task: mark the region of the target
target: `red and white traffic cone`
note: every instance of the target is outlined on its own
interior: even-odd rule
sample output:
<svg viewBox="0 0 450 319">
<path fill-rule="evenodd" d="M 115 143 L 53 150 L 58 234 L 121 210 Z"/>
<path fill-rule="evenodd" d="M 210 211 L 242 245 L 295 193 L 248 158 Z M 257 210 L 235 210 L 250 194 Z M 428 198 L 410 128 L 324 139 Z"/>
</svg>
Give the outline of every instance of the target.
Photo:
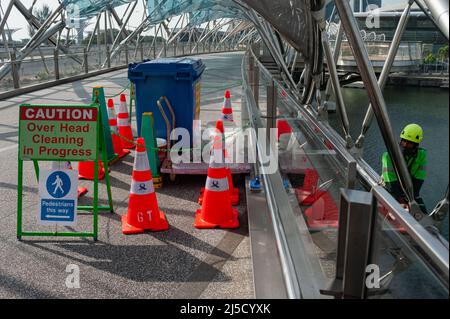
<svg viewBox="0 0 450 319">
<path fill-rule="evenodd" d="M 126 103 L 126 98 L 124 94 L 121 94 L 120 99 L 119 110 L 117 120 L 118 129 L 119 133 L 123 138 L 121 138 L 123 147 L 127 149 L 131 149 L 135 147 L 131 125 L 129 120 L 129 116 Z"/>
<path fill-rule="evenodd" d="M 229 90 L 228 89 L 225 93 L 224 101 L 222 111 L 222 119 L 224 122 L 233 123 L 234 123 L 233 111 L 232 109 L 231 98 L 231 94 Z"/>
<path fill-rule="evenodd" d="M 149 162 L 145 146 L 145 142 L 143 138 L 137 138 L 137 147 L 135 156 L 129 200 L 128 211 L 126 215 L 122 216 L 122 232 L 125 234 L 135 234 L 142 233 L 146 230 L 157 231 L 163 231 L 169 229 L 169 226 L 165 214 L 159 210 L 156 195 L 154 188 Z"/>
<path fill-rule="evenodd" d="M 238 205 L 239 203 L 239 191 L 238 189 L 234 187 L 233 182 L 231 168 L 225 166 L 225 168 L 227 172 L 227 176 L 230 193 L 230 198 L 233 206 Z M 219 119 L 216 123 L 216 127 L 215 136 L 220 136 L 222 139 L 222 146 L 223 150 L 224 158 L 227 158 L 228 155 L 226 151 L 226 145 L 224 137 L 224 128 L 223 121 Z M 205 188 L 201 188 L 200 195 L 198 201 L 199 204 L 202 205 L 203 201 L 204 194 Z"/>
<path fill-rule="evenodd" d="M 82 162 L 78 162 L 78 169 L 79 179 L 92 180 L 94 180 L 95 172 L 95 162 L 93 161 L 84 161 Z M 102 180 L 105 176 L 105 172 L 103 162 L 99 160 L 98 163 L 98 180 Z"/>
<path fill-rule="evenodd" d="M 229 123 L 234 123 L 233 110 L 232 106 L 231 105 L 231 94 L 229 90 L 228 90 L 226 91 L 225 92 L 225 97 L 223 101 L 222 116 L 222 121 Z"/>
<path fill-rule="evenodd" d="M 195 227 L 204 229 L 209 228 L 238 228 L 239 226 L 238 211 L 232 207 L 227 174 L 224 163 L 222 140 L 220 136 L 216 136 L 213 147 L 213 153 L 211 157 L 201 210 L 197 210 L 194 225 Z"/>
<path fill-rule="evenodd" d="M 122 139 L 118 136 L 117 119 L 114 106 L 114 102 L 111 98 L 108 101 L 108 113 L 109 123 L 112 133 L 112 140 L 114 151 L 114 153 L 118 155 L 119 158 L 122 158 L 130 153 L 130 150 L 126 149 L 124 149 Z"/>
</svg>

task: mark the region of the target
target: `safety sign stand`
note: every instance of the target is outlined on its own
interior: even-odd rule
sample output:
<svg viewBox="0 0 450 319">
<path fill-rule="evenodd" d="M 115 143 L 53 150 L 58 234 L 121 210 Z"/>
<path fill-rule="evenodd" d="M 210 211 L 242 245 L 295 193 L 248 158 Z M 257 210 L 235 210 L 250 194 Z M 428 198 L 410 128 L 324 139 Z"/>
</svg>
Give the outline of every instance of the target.
<svg viewBox="0 0 450 319">
<path fill-rule="evenodd" d="M 96 241 L 98 237 L 98 211 L 114 212 L 108 169 L 107 150 L 105 143 L 104 130 L 102 122 L 103 116 L 99 104 L 83 105 L 36 105 L 24 104 L 20 106 L 19 119 L 18 177 L 17 226 L 17 237 L 19 241 L 24 236 L 84 237 L 92 237 Z M 43 171 L 41 180 L 38 161 L 94 161 L 94 183 L 93 206 L 77 206 L 76 201 L 69 195 L 72 191 L 70 184 L 74 184 L 70 171 L 62 170 Z M 51 223 L 56 226 L 55 232 L 39 232 L 23 231 L 22 226 L 23 161 L 33 161 L 37 179 L 41 181 L 40 194 L 39 222 Z M 76 210 L 93 212 L 92 232 L 57 232 L 57 226 L 74 223 Z M 104 165 L 108 199 L 108 206 L 99 206 L 98 191 L 98 175 L 100 154 Z M 61 211 L 69 213 L 70 217 L 62 215 Z M 48 214 L 42 219 L 44 209 Z"/>
<path fill-rule="evenodd" d="M 118 160 L 118 154 L 115 155 L 112 141 L 111 130 L 109 123 L 108 111 L 103 87 L 98 86 L 93 88 L 92 101 L 93 104 L 98 104 L 100 109 L 101 116 L 102 130 L 103 138 L 105 142 L 104 145 L 106 148 L 106 153 L 108 161 L 111 164 Z"/>
</svg>

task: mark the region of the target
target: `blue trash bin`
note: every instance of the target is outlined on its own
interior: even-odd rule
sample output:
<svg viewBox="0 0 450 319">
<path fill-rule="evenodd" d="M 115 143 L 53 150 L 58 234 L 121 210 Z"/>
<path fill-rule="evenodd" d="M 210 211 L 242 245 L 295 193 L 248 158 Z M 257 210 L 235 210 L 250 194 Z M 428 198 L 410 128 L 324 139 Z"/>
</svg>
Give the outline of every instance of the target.
<svg viewBox="0 0 450 319">
<path fill-rule="evenodd" d="M 138 63 L 129 64 L 128 75 L 129 80 L 135 84 L 136 90 L 136 117 L 139 137 L 141 134 L 141 128 L 142 114 L 146 112 L 153 112 L 156 133 L 157 137 L 167 139 L 167 131 L 166 124 L 157 105 L 157 101 L 163 96 L 167 97 L 173 108 L 176 120 L 176 127 L 180 128 L 184 128 L 188 130 L 192 139 L 193 120 L 199 120 L 200 110 L 200 90 L 201 76 L 205 69 L 205 66 L 201 59 L 191 58 L 162 58 L 149 61 Z M 172 122 L 172 117 L 166 105 L 162 102 L 163 108 L 171 124 Z"/>
</svg>

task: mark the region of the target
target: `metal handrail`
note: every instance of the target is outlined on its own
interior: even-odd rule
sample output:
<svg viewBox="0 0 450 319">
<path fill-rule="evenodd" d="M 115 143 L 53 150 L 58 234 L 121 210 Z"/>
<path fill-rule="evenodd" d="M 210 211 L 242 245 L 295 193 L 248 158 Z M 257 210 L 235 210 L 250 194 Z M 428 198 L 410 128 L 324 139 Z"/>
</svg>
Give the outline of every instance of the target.
<svg viewBox="0 0 450 319">
<path fill-rule="evenodd" d="M 375 197 L 389 213 L 392 213 L 397 221 L 405 228 L 407 232 L 422 249 L 431 259 L 446 278 L 444 279 L 449 280 L 449 256 L 448 243 L 447 246 L 434 236 L 418 222 L 414 218 L 411 214 L 401 207 L 401 205 L 381 186 L 372 187 L 372 193 Z"/>
<path fill-rule="evenodd" d="M 269 174 L 266 170 L 265 165 L 261 163 L 258 167 L 262 178 L 273 223 L 277 246 L 280 257 L 280 263 L 282 267 L 284 279 L 288 297 L 292 299 L 299 298 L 324 298 L 319 294 L 319 289 L 323 284 L 320 269 L 320 262 L 313 256 L 306 256 L 306 252 L 313 248 L 308 249 L 306 241 L 301 238 L 306 235 L 298 230 L 296 223 L 292 223 L 295 217 L 286 192 L 280 173 Z M 264 127 L 261 119 L 261 115 L 257 107 L 253 93 L 249 87 L 248 78 L 245 67 L 246 58 L 244 57 L 241 67 L 243 79 L 244 98 L 247 102 L 248 114 L 251 114 L 250 122 L 254 129 Z M 255 143 L 257 148 L 259 158 L 262 158 L 262 147 L 258 138 Z"/>
</svg>

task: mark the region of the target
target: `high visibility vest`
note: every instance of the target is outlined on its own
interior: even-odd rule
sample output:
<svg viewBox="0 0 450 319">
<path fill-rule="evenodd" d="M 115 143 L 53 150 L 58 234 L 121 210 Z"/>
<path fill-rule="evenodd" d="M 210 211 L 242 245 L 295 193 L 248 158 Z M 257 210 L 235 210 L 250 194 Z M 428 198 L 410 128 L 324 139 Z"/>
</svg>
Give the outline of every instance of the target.
<svg viewBox="0 0 450 319">
<path fill-rule="evenodd" d="M 411 177 L 417 179 L 421 180 L 425 180 L 426 176 L 427 166 L 427 154 L 425 149 L 419 148 L 417 154 L 414 156 L 406 157 L 405 160 Z M 382 176 L 384 181 L 389 183 L 399 180 L 395 172 L 393 164 L 389 155 L 386 151 L 382 157 Z"/>
</svg>

